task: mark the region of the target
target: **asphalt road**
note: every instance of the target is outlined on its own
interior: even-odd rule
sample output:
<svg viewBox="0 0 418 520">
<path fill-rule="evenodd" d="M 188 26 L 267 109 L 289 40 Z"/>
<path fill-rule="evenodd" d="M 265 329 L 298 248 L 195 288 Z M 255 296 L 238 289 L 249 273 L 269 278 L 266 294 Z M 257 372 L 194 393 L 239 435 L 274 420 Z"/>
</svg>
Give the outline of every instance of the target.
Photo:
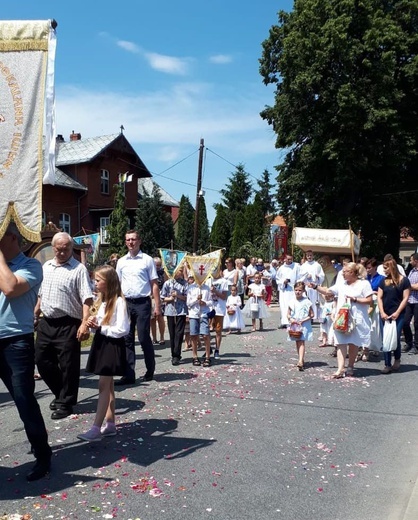
<svg viewBox="0 0 418 520">
<path fill-rule="evenodd" d="M 97 378 L 83 373 L 76 415 L 60 421 L 51 421 L 48 406 L 52 396 L 42 381 L 36 383 L 37 394 L 47 425 L 53 450 L 53 469 L 49 478 L 33 483 L 26 483 L 25 474 L 33 463 L 22 426 L 5 387 L 0 384 L 0 511 L 9 519 L 25 514 L 34 519 L 98 519 L 107 518 L 151 520 L 207 519 L 228 520 L 318 519 L 325 520 L 409 520 L 418 518 L 415 484 L 418 473 L 418 412 L 416 403 L 418 356 L 403 355 L 401 372 L 381 376 L 382 360 L 357 363 L 356 377 L 331 380 L 336 365 L 328 349 L 317 348 L 317 341 L 308 344 L 306 372 L 297 372 L 295 346 L 286 340 L 285 332 L 277 329 L 279 318 L 278 307 L 273 307 L 264 331 L 228 335 L 223 339 L 221 359 L 210 368 L 192 367 L 190 352 L 185 352 L 181 366 L 171 367 L 169 347 L 157 347 L 157 372 L 155 381 L 117 390 L 118 436 L 92 444 L 79 441 L 76 436 L 92 424 L 97 400 Z M 144 373 L 143 357 L 138 355 L 137 376 Z M 89 352 L 83 352 L 83 367 Z"/>
</svg>

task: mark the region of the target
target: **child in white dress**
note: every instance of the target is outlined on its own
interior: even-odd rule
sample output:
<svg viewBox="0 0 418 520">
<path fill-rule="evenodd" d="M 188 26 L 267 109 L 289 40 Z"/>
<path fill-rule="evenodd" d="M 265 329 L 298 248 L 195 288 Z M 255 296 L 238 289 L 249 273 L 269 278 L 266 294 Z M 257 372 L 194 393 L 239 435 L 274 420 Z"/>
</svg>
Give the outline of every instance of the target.
<svg viewBox="0 0 418 520">
<path fill-rule="evenodd" d="M 325 301 L 321 308 L 321 314 L 322 320 L 320 326 L 321 340 L 320 347 L 332 346 L 334 342 L 333 326 L 333 322 L 335 315 L 336 304 L 335 297 L 330 295 L 325 295 Z"/>
<path fill-rule="evenodd" d="M 244 308 L 244 314 L 252 319 L 252 331 L 256 331 L 256 320 L 259 319 L 259 330 L 263 330 L 263 319 L 268 317 L 267 307 L 265 303 L 266 292 L 264 284 L 261 283 L 261 273 L 257 272 L 254 276 L 254 282 L 248 286 L 248 295 L 249 297 L 246 305 Z"/>
<path fill-rule="evenodd" d="M 311 301 L 305 296 L 305 284 L 302 282 L 297 282 L 294 286 L 295 299 L 289 303 L 288 312 L 289 329 L 295 327 L 299 327 L 301 330 L 301 334 L 298 338 L 289 336 L 288 339 L 296 342 L 296 347 L 298 355 L 298 360 L 297 367 L 299 371 L 303 371 L 305 362 L 305 341 L 309 341 L 312 340 L 312 328 L 311 321 L 314 315 L 314 313 Z"/>
<path fill-rule="evenodd" d="M 224 318 L 224 325 L 223 323 L 224 330 L 228 330 L 227 335 L 232 331 L 230 330 L 236 330 L 240 332 L 245 329 L 245 325 L 240 306 L 241 306 L 241 298 L 238 294 L 237 285 L 231 285 L 231 295 L 228 296 L 226 303 L 226 307 L 227 311 Z"/>
</svg>

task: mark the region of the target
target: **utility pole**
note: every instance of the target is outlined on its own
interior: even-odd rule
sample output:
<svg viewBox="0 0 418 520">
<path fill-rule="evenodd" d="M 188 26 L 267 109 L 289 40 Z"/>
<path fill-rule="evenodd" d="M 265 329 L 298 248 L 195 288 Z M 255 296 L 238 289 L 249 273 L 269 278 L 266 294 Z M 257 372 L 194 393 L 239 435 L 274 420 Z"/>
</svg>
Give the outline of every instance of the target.
<svg viewBox="0 0 418 520">
<path fill-rule="evenodd" d="M 197 251 L 198 232 L 199 220 L 200 198 L 202 195 L 201 185 L 202 183 L 203 156 L 204 146 L 204 139 L 202 138 L 200 139 L 199 160 L 198 167 L 197 190 L 196 195 L 195 218 L 194 226 L 193 247 L 193 252 L 196 253 Z"/>
</svg>

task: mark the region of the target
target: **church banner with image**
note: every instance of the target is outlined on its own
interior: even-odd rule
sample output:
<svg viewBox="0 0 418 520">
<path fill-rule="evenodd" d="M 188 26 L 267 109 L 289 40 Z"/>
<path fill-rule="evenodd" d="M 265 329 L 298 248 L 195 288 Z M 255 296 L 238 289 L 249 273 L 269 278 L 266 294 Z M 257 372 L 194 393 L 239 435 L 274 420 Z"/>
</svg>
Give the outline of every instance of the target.
<svg viewBox="0 0 418 520">
<path fill-rule="evenodd" d="M 161 260 L 162 258 L 162 266 L 166 274 L 169 278 L 173 278 L 179 269 L 183 267 L 186 254 L 188 254 L 184 251 L 182 251 L 167 249 L 159 249 Z"/>
<path fill-rule="evenodd" d="M 3 236 L 9 222 L 13 219 L 24 237 L 31 242 L 39 242 L 42 222 L 42 182 L 54 184 L 55 174 L 55 138 L 54 95 L 53 91 L 55 51 L 55 22 L 48 21 L 0 21 L 0 238 Z M 47 160 L 43 161 L 45 152 Z M 44 118 L 47 124 L 44 129 Z M 44 130 L 46 135 L 43 142 Z"/>
<path fill-rule="evenodd" d="M 218 264 L 219 259 L 215 257 L 203 256 L 197 256 L 188 255 L 186 258 L 187 263 L 194 277 L 195 281 L 199 286 L 203 284 L 216 268 Z"/>
</svg>

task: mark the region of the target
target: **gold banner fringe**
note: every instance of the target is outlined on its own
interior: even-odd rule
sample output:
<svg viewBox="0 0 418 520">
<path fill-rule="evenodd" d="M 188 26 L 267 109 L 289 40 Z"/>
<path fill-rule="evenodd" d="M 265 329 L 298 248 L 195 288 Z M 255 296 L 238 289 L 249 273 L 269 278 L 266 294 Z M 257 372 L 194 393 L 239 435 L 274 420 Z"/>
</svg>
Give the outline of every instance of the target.
<svg viewBox="0 0 418 520">
<path fill-rule="evenodd" d="M 0 39 L 0 52 L 26 51 L 48 51 L 48 40 L 11 40 L 1 41 Z"/>
<path fill-rule="evenodd" d="M 11 220 L 15 222 L 22 236 L 27 240 L 34 243 L 41 242 L 41 233 L 29 229 L 24 225 L 19 216 L 14 205 L 14 202 L 9 202 L 9 206 L 5 217 L 0 227 L 0 240 L 4 235 Z"/>
</svg>

